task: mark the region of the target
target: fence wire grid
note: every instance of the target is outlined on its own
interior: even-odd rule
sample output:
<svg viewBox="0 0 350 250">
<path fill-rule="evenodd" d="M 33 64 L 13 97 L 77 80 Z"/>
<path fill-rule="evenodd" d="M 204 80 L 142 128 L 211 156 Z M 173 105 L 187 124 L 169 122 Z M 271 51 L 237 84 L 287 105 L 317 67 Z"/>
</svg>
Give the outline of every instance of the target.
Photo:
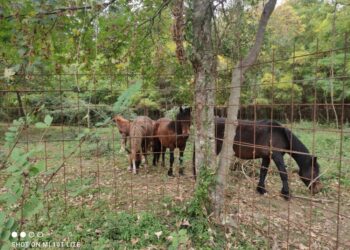
<svg viewBox="0 0 350 250">
<path fill-rule="evenodd" d="M 345 47 L 286 58 L 271 58 L 252 65 L 248 73 L 260 72 L 267 73 L 269 77 L 263 81 L 255 76 L 242 82 L 240 88 L 242 94 L 238 120 L 226 121 L 238 124 L 243 120 L 250 120 L 254 131 L 265 126 L 258 123 L 259 120 L 275 120 L 283 125 L 268 125 L 271 131 L 275 128 L 287 128 L 308 148 L 309 153 L 256 144 L 257 137 L 252 144 L 240 139 L 234 142 L 240 149 L 269 150 L 272 163 L 272 152 L 285 152 L 284 160 L 287 167 L 288 180 L 292 199 L 286 200 L 280 194 L 281 186 L 280 173 L 273 163 L 267 170 L 266 195 L 256 193 L 259 177 L 261 160 L 243 160 L 235 157 L 234 153 L 223 156 L 233 160 L 231 168 L 226 171 L 228 181 L 225 190 L 225 211 L 227 239 L 234 229 L 244 238 L 254 243 L 261 239 L 266 240 L 270 248 L 295 249 L 350 249 L 350 243 L 350 143 L 350 97 L 345 94 L 350 92 L 348 45 L 346 40 Z M 144 76 L 137 73 L 124 72 L 100 75 L 96 74 L 34 74 L 25 76 L 26 80 L 34 84 L 32 88 L 1 86 L 1 150 L 4 156 L 10 153 L 4 146 L 5 142 L 4 135 L 14 119 L 27 114 L 29 119 L 40 121 L 49 113 L 53 118 L 53 124 L 43 136 L 31 123 L 22 130 L 15 146 L 27 151 L 41 145 L 41 149 L 29 158 L 33 161 L 43 161 L 47 174 L 39 175 L 37 185 L 44 187 L 45 207 L 45 217 L 50 218 L 54 199 L 60 199 L 63 203 L 62 215 L 70 214 L 72 208 L 92 207 L 99 202 L 106 202 L 112 210 L 136 213 L 147 211 L 167 215 L 169 211 L 165 201 L 170 200 L 182 204 L 190 199 L 196 186 L 192 170 L 193 144 L 193 132 L 189 136 L 184 154 L 185 175 L 179 175 L 179 151 L 175 149 L 174 177 L 167 177 L 170 156 L 168 149 L 163 167 L 161 161 L 156 166 L 152 166 L 152 149 L 148 153 L 148 170 L 144 169 L 142 163 L 136 176 L 128 171 L 130 165 L 126 152 L 121 152 L 121 136 L 113 120 L 103 123 L 106 119 L 114 116 L 112 108 L 115 98 L 133 83 L 131 79 Z M 315 155 L 320 166 L 319 177 L 323 184 L 323 190 L 313 196 L 300 179 L 298 166 L 291 155 Z M 230 74 L 234 67 L 227 65 L 226 69 L 219 69 L 215 86 L 206 90 L 216 92 L 217 103 L 213 108 L 216 117 L 226 117 L 228 93 L 235 90 L 230 87 Z M 168 98 L 162 107 L 152 108 L 141 106 L 129 108 L 138 115 L 148 115 L 155 121 L 164 116 L 172 108 L 180 105 Z M 342 69 L 326 76 L 320 74 L 326 65 L 319 66 L 319 59 L 331 53 L 341 54 L 343 58 Z M 313 76 L 305 80 L 296 74 L 299 65 L 296 60 L 306 58 L 312 61 Z M 322 95 L 319 86 L 326 83 L 329 88 L 337 88 L 337 98 Z M 178 89 L 158 88 L 159 95 L 169 96 Z M 281 72 L 291 74 L 290 82 L 277 80 Z M 89 136 L 82 139 L 78 136 L 89 127 Z M 99 88 L 99 81 L 110 83 L 108 88 Z M 82 77 L 91 77 L 92 84 L 83 82 Z M 1 184 L 8 175 L 1 170 Z M 50 87 L 35 82 L 54 82 Z M 286 61 L 292 61 L 291 67 L 285 68 Z M 133 117 L 128 113 L 124 116 L 132 121 Z M 23 229 L 29 222 L 21 220 Z M 163 76 L 171 81 L 171 75 L 165 74 Z M 217 136 L 216 143 L 223 139 Z M 301 97 L 303 91 L 308 98 Z M 38 215 L 32 220 L 39 220 Z M 284 90 L 283 83 L 288 85 Z M 2 187 L 2 192 L 8 191 Z"/>
</svg>

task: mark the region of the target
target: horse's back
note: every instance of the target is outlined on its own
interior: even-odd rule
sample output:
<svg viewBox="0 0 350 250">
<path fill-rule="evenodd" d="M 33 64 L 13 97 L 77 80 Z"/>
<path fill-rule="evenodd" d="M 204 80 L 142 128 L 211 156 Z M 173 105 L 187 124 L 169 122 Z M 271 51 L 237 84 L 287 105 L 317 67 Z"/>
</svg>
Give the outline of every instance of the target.
<svg viewBox="0 0 350 250">
<path fill-rule="evenodd" d="M 281 124 L 276 121 L 272 120 L 259 120 L 255 121 L 245 120 L 239 120 L 235 135 L 233 149 L 237 157 L 244 159 L 250 159 L 268 157 L 270 154 L 271 148 L 286 149 L 289 147 L 288 140 L 285 133 L 285 128 Z M 216 146 L 216 150 L 217 154 L 220 153 L 222 147 L 222 143 L 224 136 L 225 122 L 225 118 L 218 118 L 218 116 L 215 120 L 215 124 Z"/>
<path fill-rule="evenodd" d="M 130 129 L 130 134 L 133 136 L 153 136 L 153 132 L 154 122 L 153 120 L 146 116 L 137 116 L 131 124 Z"/>
<path fill-rule="evenodd" d="M 172 125 L 173 121 L 171 119 L 167 118 L 161 118 L 156 121 L 156 122 L 154 135 L 158 138 L 161 143 L 162 146 L 168 148 L 173 149 L 179 147 L 184 147 L 185 143 L 181 136 L 178 136 Z"/>
<path fill-rule="evenodd" d="M 168 127 L 172 120 L 168 118 L 159 118 L 155 123 L 155 132 L 154 130 L 155 135 L 168 135 L 169 133 L 170 132 Z"/>
</svg>

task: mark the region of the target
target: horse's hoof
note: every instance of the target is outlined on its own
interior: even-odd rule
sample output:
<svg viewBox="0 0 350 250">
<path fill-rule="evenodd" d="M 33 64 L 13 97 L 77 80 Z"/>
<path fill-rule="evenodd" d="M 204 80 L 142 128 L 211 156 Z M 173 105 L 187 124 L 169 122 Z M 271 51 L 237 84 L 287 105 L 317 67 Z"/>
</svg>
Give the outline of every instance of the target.
<svg viewBox="0 0 350 250">
<path fill-rule="evenodd" d="M 288 200 L 286 201 L 290 200 L 291 196 L 289 192 L 290 191 L 286 191 L 282 190 L 281 193 L 282 197 L 286 200 Z"/>
<path fill-rule="evenodd" d="M 256 189 L 259 194 L 263 195 L 268 192 L 266 190 L 264 187 L 258 186 Z"/>
<path fill-rule="evenodd" d="M 168 176 L 170 177 L 174 177 L 174 175 L 172 171 L 168 171 Z"/>
</svg>

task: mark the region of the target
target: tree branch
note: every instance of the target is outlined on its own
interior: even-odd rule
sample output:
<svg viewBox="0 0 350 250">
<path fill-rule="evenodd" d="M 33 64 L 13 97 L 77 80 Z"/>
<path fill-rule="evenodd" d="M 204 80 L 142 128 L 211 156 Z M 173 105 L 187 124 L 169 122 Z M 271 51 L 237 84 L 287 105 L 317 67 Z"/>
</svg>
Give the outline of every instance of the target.
<svg viewBox="0 0 350 250">
<path fill-rule="evenodd" d="M 243 77 L 244 73 L 256 60 L 259 54 L 263 41 L 264 35 L 268 21 L 275 7 L 277 0 L 269 0 L 269 2 L 265 5 L 260 19 L 255 41 L 253 46 L 246 57 L 242 61 L 238 62 L 232 73 L 231 84 L 231 91 L 228 103 L 227 114 L 227 118 L 225 124 L 225 128 L 224 139 L 219 161 L 217 173 L 215 214 L 218 218 L 222 213 L 226 183 L 226 171 L 229 167 L 231 163 L 231 159 L 232 151 L 237 124 L 236 124 L 240 101 L 241 84 L 243 83 Z"/>
<path fill-rule="evenodd" d="M 99 10 L 103 10 L 105 9 L 116 1 L 117 0 L 111 0 L 111 1 L 106 3 L 100 4 L 98 4 L 94 6 L 88 5 L 90 6 L 74 6 L 70 7 L 60 8 L 53 10 L 45 12 L 40 12 L 34 15 L 37 17 L 39 17 L 49 15 L 56 15 L 61 14 L 68 11 L 72 11 L 87 10 L 95 8 Z M 0 19 L 12 19 L 18 17 L 26 17 L 26 15 L 22 15 L 14 14 L 15 15 L 4 16 L 6 17 L 0 16 Z"/>
</svg>

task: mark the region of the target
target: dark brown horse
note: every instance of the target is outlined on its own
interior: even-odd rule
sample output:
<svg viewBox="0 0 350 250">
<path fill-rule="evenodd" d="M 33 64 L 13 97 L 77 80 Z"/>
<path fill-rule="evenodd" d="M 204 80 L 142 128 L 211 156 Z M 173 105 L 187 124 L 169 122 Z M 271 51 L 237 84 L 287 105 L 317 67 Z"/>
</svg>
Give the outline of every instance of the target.
<svg viewBox="0 0 350 250">
<path fill-rule="evenodd" d="M 180 165 L 179 172 L 180 175 L 184 175 L 183 160 L 184 151 L 186 147 L 186 143 L 189 136 L 190 131 L 191 119 L 191 108 L 180 108 L 180 110 L 176 117 L 176 121 L 166 118 L 162 118 L 156 121 L 154 129 L 154 134 L 155 138 L 153 144 L 153 154 L 154 152 L 153 165 L 155 166 L 159 160 L 160 154 L 162 155 L 162 162 L 163 168 L 165 165 L 165 152 L 168 147 L 170 151 L 170 167 L 168 171 L 168 176 L 173 176 L 174 152 L 175 148 L 179 148 L 180 153 L 179 158 Z"/>
<path fill-rule="evenodd" d="M 260 171 L 260 176 L 257 191 L 261 194 L 266 193 L 265 185 L 265 181 L 271 159 L 274 161 L 279 171 L 283 186 L 281 192 L 287 200 L 290 196 L 288 184 L 288 177 L 286 168 L 283 157 L 285 153 L 289 153 L 299 166 L 299 175 L 304 184 L 308 187 L 313 194 L 317 193 L 322 190 L 322 185 L 319 179 L 319 171 L 320 167 L 315 156 L 311 155 L 305 145 L 288 129 L 284 127 L 278 122 L 269 120 L 263 120 L 254 122 L 250 121 L 240 120 L 236 129 L 236 136 L 235 134 L 233 149 L 236 156 L 242 159 L 255 159 L 262 158 L 262 163 Z M 215 120 L 216 154 L 220 154 L 224 137 L 225 123 L 225 118 L 217 118 Z"/>
<path fill-rule="evenodd" d="M 130 148 L 131 146 L 129 158 L 130 166 L 129 170 L 131 170 L 131 163 L 132 165 L 132 169 L 134 174 L 138 173 L 136 169 L 140 161 L 142 155 L 144 156 L 145 162 L 145 167 L 147 170 L 147 151 L 150 146 L 153 139 L 154 123 L 155 122 L 146 116 L 137 116 L 134 120 L 130 125 Z"/>
</svg>

